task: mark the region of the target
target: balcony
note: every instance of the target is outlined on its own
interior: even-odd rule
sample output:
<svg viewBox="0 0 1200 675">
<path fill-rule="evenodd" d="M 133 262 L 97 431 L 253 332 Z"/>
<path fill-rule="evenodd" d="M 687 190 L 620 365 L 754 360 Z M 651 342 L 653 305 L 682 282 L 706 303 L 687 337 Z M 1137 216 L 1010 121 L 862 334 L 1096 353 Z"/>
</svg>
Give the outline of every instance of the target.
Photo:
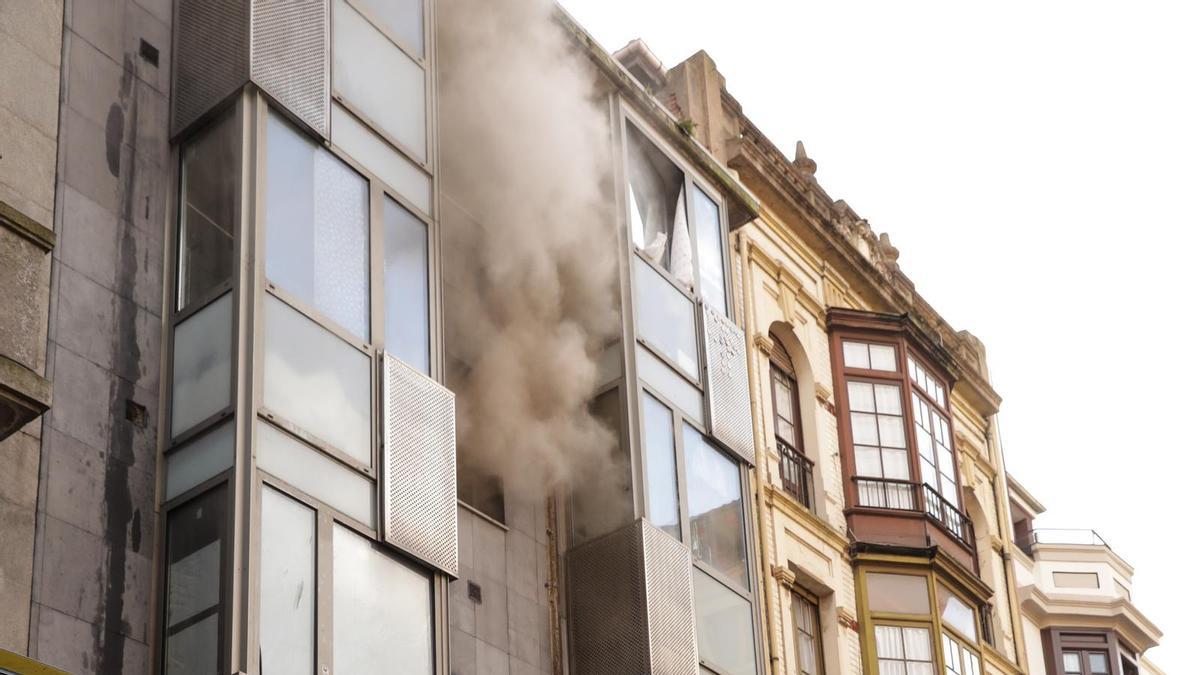
<svg viewBox="0 0 1200 675">
<path fill-rule="evenodd" d="M 974 529 L 968 516 L 941 496 L 932 486 L 912 481 L 854 475 L 851 479 L 854 486 L 856 531 L 862 539 L 885 543 L 910 546 L 952 543 L 951 550 L 965 563 L 973 568 L 975 564 Z M 903 524 L 896 517 L 910 522 L 918 519 L 935 525 L 934 529 Z M 894 516 L 880 511 L 896 512 Z"/>
<path fill-rule="evenodd" d="M 810 510 L 814 508 L 815 493 L 813 476 L 814 462 L 798 451 L 785 441 L 777 438 L 777 449 L 780 456 L 779 465 L 779 473 L 784 491 L 790 495 L 806 508 Z"/>
<path fill-rule="evenodd" d="M 1094 530 L 1086 529 L 1058 528 L 1040 528 L 1017 534 L 1015 541 L 1016 545 L 1029 556 L 1033 556 L 1033 547 L 1040 544 L 1053 545 L 1080 546 L 1096 546 L 1111 549 L 1106 541 Z"/>
</svg>

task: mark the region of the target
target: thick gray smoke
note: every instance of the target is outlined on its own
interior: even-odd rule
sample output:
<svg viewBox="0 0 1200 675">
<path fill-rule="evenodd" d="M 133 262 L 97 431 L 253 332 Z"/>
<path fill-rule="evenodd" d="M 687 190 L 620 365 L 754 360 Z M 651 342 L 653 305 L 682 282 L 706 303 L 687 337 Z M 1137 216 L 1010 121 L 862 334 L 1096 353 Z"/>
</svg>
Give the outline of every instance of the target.
<svg viewBox="0 0 1200 675">
<path fill-rule="evenodd" d="M 557 22 L 551 0 L 439 0 L 438 63 L 446 313 L 448 371 L 458 396 L 460 447 L 465 461 L 499 476 L 510 487 L 525 493 L 563 483 L 569 476 L 604 472 L 616 438 L 587 412 L 597 377 L 596 357 L 618 328 L 610 143 L 605 104 L 584 57 Z"/>
</svg>

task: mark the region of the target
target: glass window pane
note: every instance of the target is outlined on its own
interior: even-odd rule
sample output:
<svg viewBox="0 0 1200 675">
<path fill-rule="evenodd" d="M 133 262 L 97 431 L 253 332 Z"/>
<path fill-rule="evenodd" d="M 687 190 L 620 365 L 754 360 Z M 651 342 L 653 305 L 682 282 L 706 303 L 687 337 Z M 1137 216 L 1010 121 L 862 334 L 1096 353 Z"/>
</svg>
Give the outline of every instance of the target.
<svg viewBox="0 0 1200 675">
<path fill-rule="evenodd" d="M 903 627 L 903 639 L 906 659 L 910 661 L 932 661 L 932 650 L 929 635 L 929 630 L 925 628 L 921 628 Z"/>
<path fill-rule="evenodd" d="M 977 642 L 977 636 L 975 624 L 975 611 L 946 588 L 939 583 L 937 590 L 940 615 L 943 623 L 952 627 L 972 642 Z"/>
<path fill-rule="evenodd" d="M 772 378 L 775 409 L 775 414 L 780 418 L 789 422 L 794 422 L 794 401 L 792 397 L 792 389 L 789 383 L 777 377 Z"/>
<path fill-rule="evenodd" d="M 234 457 L 234 425 L 230 420 L 213 430 L 207 431 L 203 435 L 170 454 L 166 458 L 165 500 L 171 500 L 232 466 Z"/>
<path fill-rule="evenodd" d="M 645 429 L 645 456 L 649 519 L 652 524 L 674 535 L 677 539 L 681 538 L 672 414 L 671 410 L 644 392 L 642 396 L 643 422 Z"/>
<path fill-rule="evenodd" d="M 878 428 L 875 415 L 867 413 L 851 413 L 852 433 L 853 443 L 867 445 L 878 445 L 879 441 Z"/>
<path fill-rule="evenodd" d="M 257 435 L 257 460 L 260 468 L 369 526 L 375 526 L 375 504 L 373 484 L 370 480 L 264 421 L 260 420 L 256 423 Z"/>
<path fill-rule="evenodd" d="M 879 345 L 873 344 L 869 346 L 869 353 L 872 370 L 889 371 L 896 371 L 896 358 L 895 347 L 888 345 Z"/>
<path fill-rule="evenodd" d="M 430 176 L 410 161 L 341 106 L 333 102 L 331 106 L 331 136 L 333 143 L 351 156 L 377 177 L 396 190 L 417 208 L 427 214 L 431 213 L 432 185 Z"/>
<path fill-rule="evenodd" d="M 753 675 L 757 672 L 754 645 L 750 603 L 700 570 L 693 568 L 697 640 L 700 658 L 706 663 L 710 663 L 733 675 Z"/>
<path fill-rule="evenodd" d="M 271 281 L 338 323 L 361 339 L 368 339 L 368 186 L 367 181 L 331 154 L 302 135 L 275 113 L 268 118 L 267 147 L 267 276 Z"/>
<path fill-rule="evenodd" d="M 894 626 L 878 625 L 875 628 L 876 652 L 879 658 L 888 659 L 904 659 L 904 653 L 902 635 L 902 628 Z"/>
<path fill-rule="evenodd" d="M 384 239 L 385 349 L 428 376 L 430 372 L 428 259 L 428 241 L 426 224 L 389 197 L 384 203 Z"/>
<path fill-rule="evenodd" d="M 867 344 L 852 342 L 843 342 L 843 355 L 846 368 L 870 369 L 870 360 Z"/>
<path fill-rule="evenodd" d="M 851 411 L 870 412 L 875 412 L 875 403 L 872 384 L 857 382 L 847 382 Z"/>
<path fill-rule="evenodd" d="M 423 163 L 426 158 L 426 96 L 425 71 L 344 0 L 336 0 L 333 4 L 333 87 L 338 94 Z"/>
<path fill-rule="evenodd" d="M 1069 674 L 1076 674 L 1082 672 L 1082 663 L 1080 654 L 1072 652 L 1064 652 L 1063 655 L 1064 670 Z"/>
<path fill-rule="evenodd" d="M 634 259 L 634 278 L 637 297 L 637 321 L 639 334 L 660 352 L 673 361 L 683 371 L 695 379 L 699 378 L 697 337 L 696 333 L 695 304 L 649 265 L 639 258 Z"/>
<path fill-rule="evenodd" d="M 1089 669 L 1093 675 L 1107 674 L 1109 671 L 1108 657 L 1105 653 L 1088 653 Z"/>
<path fill-rule="evenodd" d="M 722 242 L 724 238 L 720 220 L 720 213 L 718 205 L 699 189 L 693 189 L 693 200 L 696 210 L 695 221 L 700 279 L 700 294 L 702 299 L 723 314 L 727 314 L 725 290 L 724 248 Z"/>
<path fill-rule="evenodd" d="M 221 649 L 221 631 L 223 623 L 221 569 L 223 536 L 226 526 L 226 490 L 222 485 L 173 510 L 168 517 L 167 538 L 166 625 L 165 629 L 164 672 L 170 675 L 218 675 Z"/>
<path fill-rule="evenodd" d="M 869 609 L 874 612 L 887 612 L 920 615 L 926 615 L 930 613 L 927 581 L 925 577 L 909 575 L 870 572 L 866 576 Z"/>
<path fill-rule="evenodd" d="M 679 238 L 679 245 L 690 253 L 690 238 L 687 234 L 687 224 L 684 194 L 684 174 L 648 138 L 632 124 L 627 124 L 628 150 L 627 148 L 631 231 L 632 242 L 636 249 L 642 250 L 656 263 L 667 269 L 678 278 L 683 271 L 670 268 L 673 248 Z M 690 268 L 686 273 L 690 282 Z"/>
<path fill-rule="evenodd" d="M 855 474 L 860 476 L 877 477 L 883 477 L 883 471 L 880 454 L 878 449 L 874 447 L 855 446 Z"/>
<path fill-rule="evenodd" d="M 264 485 L 261 494 L 262 525 L 261 532 L 260 580 L 261 590 L 259 610 L 261 675 L 285 675 L 312 671 L 315 652 L 315 539 L 316 511 Z"/>
<path fill-rule="evenodd" d="M 879 435 L 880 445 L 892 448 L 906 448 L 906 444 L 905 431 L 902 418 L 893 416 L 880 415 L 878 418 L 879 428 Z"/>
<path fill-rule="evenodd" d="M 883 476 L 892 479 L 907 480 L 909 477 L 908 451 L 896 449 L 885 448 L 881 450 L 881 456 L 883 467 Z"/>
<path fill-rule="evenodd" d="M 335 524 L 333 532 L 333 648 L 334 672 L 370 675 L 396 672 L 397 664 L 403 664 L 403 673 L 433 673 L 433 645 L 432 584 L 429 575 L 377 549 L 366 539 L 346 528 Z"/>
<path fill-rule="evenodd" d="M 709 444 L 701 434 L 686 423 L 683 427 L 689 521 L 693 553 L 698 558 L 743 586 L 748 585 L 740 471 L 738 465 Z"/>
<path fill-rule="evenodd" d="M 227 293 L 186 319 L 175 327 L 172 381 L 173 391 L 171 413 L 173 438 L 230 405 L 231 387 L 232 309 L 232 293 Z"/>
<path fill-rule="evenodd" d="M 900 387 L 892 385 L 882 385 L 878 384 L 874 386 L 875 396 L 878 408 L 878 412 L 885 414 L 898 415 L 902 414 L 900 399 Z"/>
<path fill-rule="evenodd" d="M 423 9 L 421 0 L 358 0 L 372 15 L 373 19 L 396 38 L 400 40 L 415 53 L 419 56 L 424 56 Z"/>
<path fill-rule="evenodd" d="M 230 110 L 182 149 L 181 193 L 179 236 L 179 270 L 177 308 L 181 310 L 231 278 L 232 270 L 234 229 L 241 209 L 238 200 L 241 171 L 240 127 L 234 113 Z"/>
<path fill-rule="evenodd" d="M 370 377 L 371 359 L 273 296 L 265 297 L 266 316 L 265 347 L 265 382 L 264 403 L 267 408 L 365 464 L 371 464 L 370 431 L 371 407 Z"/>
</svg>

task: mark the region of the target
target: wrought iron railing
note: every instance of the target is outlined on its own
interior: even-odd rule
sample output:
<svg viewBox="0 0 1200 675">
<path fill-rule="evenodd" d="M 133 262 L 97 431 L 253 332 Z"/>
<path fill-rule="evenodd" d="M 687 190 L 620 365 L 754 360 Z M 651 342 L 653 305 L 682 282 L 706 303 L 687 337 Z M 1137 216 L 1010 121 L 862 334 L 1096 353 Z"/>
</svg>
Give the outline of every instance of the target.
<svg viewBox="0 0 1200 675">
<path fill-rule="evenodd" d="M 926 512 L 949 533 L 969 549 L 974 549 L 974 539 L 973 524 L 967 516 L 945 499 L 930 485 L 924 483 L 925 507 Z"/>
<path fill-rule="evenodd" d="M 814 485 L 813 474 L 814 462 L 792 447 L 787 442 L 777 438 L 777 448 L 780 456 L 779 465 L 779 472 L 783 489 L 803 505 L 811 510 L 814 506 Z"/>
<path fill-rule="evenodd" d="M 1057 545 L 1092 546 L 1111 548 L 1103 538 L 1094 530 L 1086 529 L 1054 528 L 1040 528 L 1018 534 L 1015 538 L 1015 545 L 1029 555 L 1033 555 L 1033 547 L 1038 544 Z"/>
<path fill-rule="evenodd" d="M 914 511 L 919 510 L 918 498 L 915 484 L 909 481 L 894 479 L 857 476 L 851 478 L 857 488 L 857 505 L 867 507 Z"/>
<path fill-rule="evenodd" d="M 906 480 L 859 476 L 851 478 L 855 486 L 858 506 L 864 507 L 910 511 L 922 511 L 945 531 L 970 550 L 974 550 L 974 536 L 973 525 L 969 517 L 945 499 L 931 486 Z"/>
</svg>

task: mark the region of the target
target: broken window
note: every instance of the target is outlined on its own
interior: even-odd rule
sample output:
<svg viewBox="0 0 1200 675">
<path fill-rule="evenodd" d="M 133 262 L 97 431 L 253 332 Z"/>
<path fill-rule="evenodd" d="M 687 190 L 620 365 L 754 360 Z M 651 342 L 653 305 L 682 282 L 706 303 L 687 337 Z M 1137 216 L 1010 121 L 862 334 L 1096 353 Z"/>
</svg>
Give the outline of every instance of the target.
<svg viewBox="0 0 1200 675">
<path fill-rule="evenodd" d="M 631 124 L 627 124 L 629 190 L 631 235 L 634 246 L 654 262 L 669 272 L 677 281 L 690 290 L 694 285 L 692 244 L 688 221 L 685 177 L 682 171 L 670 160 L 643 134 Z"/>
<path fill-rule="evenodd" d="M 231 278 L 235 222 L 240 212 L 238 197 L 241 170 L 240 126 L 233 111 L 226 113 L 182 149 L 181 202 L 180 206 L 177 310 L 183 310 L 194 301 L 202 299 Z"/>
</svg>

